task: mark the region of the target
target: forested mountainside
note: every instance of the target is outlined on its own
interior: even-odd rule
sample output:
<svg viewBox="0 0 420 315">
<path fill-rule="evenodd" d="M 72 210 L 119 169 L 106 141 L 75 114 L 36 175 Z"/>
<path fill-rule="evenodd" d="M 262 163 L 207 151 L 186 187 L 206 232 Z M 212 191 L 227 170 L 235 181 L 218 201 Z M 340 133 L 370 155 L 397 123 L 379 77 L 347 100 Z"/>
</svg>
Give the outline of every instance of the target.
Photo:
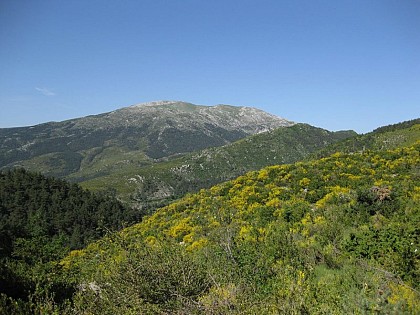
<svg viewBox="0 0 420 315">
<path fill-rule="evenodd" d="M 311 153 L 328 145 L 358 135 L 353 131 L 332 132 L 305 124 L 296 124 L 290 127 L 283 127 L 270 131 L 251 136 L 224 146 L 206 149 L 183 156 L 160 161 L 159 163 L 140 168 L 124 167 L 110 175 L 83 182 L 84 187 L 95 190 L 106 190 L 111 187 L 116 190 L 118 196 L 123 199 L 150 212 L 158 206 L 166 205 L 171 201 L 188 193 L 197 192 L 203 188 L 207 188 L 224 181 L 232 179 L 249 171 L 260 169 L 265 166 L 295 162 L 304 159 Z"/>
<path fill-rule="evenodd" d="M 62 180 L 50 178 L 20 169 L 14 169 L 0 172 L 0 292 L 16 298 L 29 295 L 38 284 L 35 279 L 41 279 L 47 271 L 53 271 L 53 265 L 51 261 L 56 260 L 67 254 L 69 250 L 82 248 L 92 241 L 104 236 L 108 231 L 122 229 L 124 222 L 131 223 L 140 221 L 138 215 L 114 199 L 89 192 L 74 184 L 70 184 Z M 43 279 L 46 286 L 49 282 Z"/>
<path fill-rule="evenodd" d="M 0 168 L 19 166 L 45 174 L 62 177 L 87 170 L 96 170 L 91 176 L 96 177 L 111 173 L 113 169 L 128 164 L 139 167 L 153 163 L 155 159 L 170 156 L 174 154 L 191 152 L 210 147 L 223 145 L 253 134 L 283 126 L 293 125 L 289 121 L 254 108 L 223 105 L 213 106 L 199 106 L 183 102 L 162 101 L 131 106 L 108 113 L 59 122 L 44 123 L 37 126 L 0 129 Z"/>
<path fill-rule="evenodd" d="M 314 153 L 311 157 L 314 158 L 319 158 L 327 156 L 336 152 L 344 152 L 348 153 L 353 152 L 357 152 L 367 150 L 384 150 L 407 146 L 414 144 L 420 137 L 420 118 L 415 119 L 399 123 L 378 128 L 366 134 L 350 138 L 345 141 L 338 142 L 330 145 Z"/>
<path fill-rule="evenodd" d="M 418 314 L 420 310 L 420 186 L 420 141 L 415 145 L 387 151 L 369 151 L 348 154 L 339 152 L 319 160 L 267 167 L 186 197 L 161 209 L 140 223 L 91 244 L 85 249 L 72 252 L 59 263 L 68 285 L 79 285 L 72 298 L 72 304 L 40 304 L 65 314 L 134 314 L 359 314 L 370 313 L 393 314 Z"/>
</svg>

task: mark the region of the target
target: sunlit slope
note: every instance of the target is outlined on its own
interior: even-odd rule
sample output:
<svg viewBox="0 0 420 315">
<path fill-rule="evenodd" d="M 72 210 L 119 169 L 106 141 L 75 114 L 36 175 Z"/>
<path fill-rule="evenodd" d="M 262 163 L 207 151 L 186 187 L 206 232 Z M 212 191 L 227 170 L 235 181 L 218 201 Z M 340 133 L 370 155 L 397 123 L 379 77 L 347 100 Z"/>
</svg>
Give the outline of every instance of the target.
<svg viewBox="0 0 420 315">
<path fill-rule="evenodd" d="M 353 131 L 332 132 L 305 124 L 297 124 L 290 127 L 283 127 L 267 132 L 254 135 L 225 146 L 207 149 L 183 156 L 161 161 L 148 166 L 136 167 L 127 163 L 120 166 L 112 174 L 83 182 L 84 187 L 96 190 L 106 190 L 111 187 L 117 191 L 118 195 L 125 200 L 129 200 L 137 205 L 152 208 L 160 204 L 164 204 L 187 193 L 196 192 L 202 188 L 208 188 L 218 183 L 232 179 L 249 171 L 257 170 L 270 165 L 290 163 L 304 159 L 311 153 L 328 145 L 358 135 Z"/>
<path fill-rule="evenodd" d="M 360 152 L 366 150 L 388 150 L 413 145 L 420 137 L 420 119 L 415 119 L 403 122 L 378 128 L 369 133 L 350 138 L 346 140 L 331 145 L 317 152 L 313 156 L 314 158 L 327 156 L 335 152 Z"/>
<path fill-rule="evenodd" d="M 84 250 L 71 253 L 61 264 L 80 282 L 94 281 L 102 289 L 100 299 L 89 293 L 79 292 L 75 302 L 92 310 L 93 315 L 105 310 L 123 313 L 131 311 L 158 313 L 186 312 L 200 314 L 250 314 L 261 313 L 316 314 L 383 313 L 414 314 L 420 312 L 420 252 L 420 141 L 413 146 L 387 151 L 369 151 L 348 154 L 338 153 L 322 159 L 286 165 L 268 167 L 186 197 L 159 210 L 139 224 L 90 245 Z"/>
</svg>

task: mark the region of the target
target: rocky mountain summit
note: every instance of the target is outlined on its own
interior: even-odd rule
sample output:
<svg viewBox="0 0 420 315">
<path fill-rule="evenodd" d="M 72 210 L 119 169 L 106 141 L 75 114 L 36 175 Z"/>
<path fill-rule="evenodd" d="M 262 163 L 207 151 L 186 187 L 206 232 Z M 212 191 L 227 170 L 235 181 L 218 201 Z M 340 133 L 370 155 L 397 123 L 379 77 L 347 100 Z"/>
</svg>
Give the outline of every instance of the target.
<svg viewBox="0 0 420 315">
<path fill-rule="evenodd" d="M 151 129 L 160 128 L 163 134 L 166 130 L 172 128 L 180 130 L 189 131 L 196 129 L 205 130 L 208 135 L 215 133 L 215 128 L 223 130 L 241 132 L 249 135 L 274 129 L 281 126 L 291 126 L 293 123 L 287 120 L 265 112 L 256 108 L 239 106 L 224 105 L 208 106 L 196 105 L 189 103 L 177 101 L 155 101 L 157 102 L 142 103 L 119 109 L 105 114 L 90 116 L 80 119 L 73 120 L 76 126 L 82 128 L 91 128 L 106 129 L 118 127 L 135 127 L 146 126 Z"/>
<path fill-rule="evenodd" d="M 153 117 L 153 121 L 161 122 L 162 121 L 175 123 L 177 128 L 186 130 L 199 128 L 206 130 L 211 133 L 211 126 L 216 126 L 223 129 L 230 130 L 238 130 L 250 134 L 258 133 L 274 129 L 281 126 L 291 126 L 293 123 L 287 120 L 265 112 L 255 108 L 249 107 L 224 105 L 208 106 L 201 106 L 183 102 L 171 101 L 159 101 L 157 102 L 143 103 L 125 108 L 109 113 L 108 118 L 112 116 L 120 120 L 125 120 L 128 125 L 142 122 L 138 117 Z"/>
</svg>

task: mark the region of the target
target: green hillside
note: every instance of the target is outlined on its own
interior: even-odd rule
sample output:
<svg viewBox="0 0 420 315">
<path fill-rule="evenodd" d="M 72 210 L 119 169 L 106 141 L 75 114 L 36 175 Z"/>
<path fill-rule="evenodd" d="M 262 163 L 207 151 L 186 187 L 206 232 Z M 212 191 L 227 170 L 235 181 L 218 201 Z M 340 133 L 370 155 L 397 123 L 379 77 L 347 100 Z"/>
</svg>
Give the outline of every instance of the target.
<svg viewBox="0 0 420 315">
<path fill-rule="evenodd" d="M 332 144 L 320 150 L 311 156 L 314 158 L 318 158 L 327 156 L 336 152 L 344 152 L 348 153 L 353 152 L 360 152 L 366 150 L 387 150 L 412 145 L 420 138 L 420 118 L 378 128 L 369 133 L 350 138 L 344 141 Z"/>
<path fill-rule="evenodd" d="M 322 159 L 286 165 L 272 166 L 185 197 L 160 210 L 140 223 L 89 245 L 86 249 L 73 252 L 60 263 L 73 282 L 83 284 L 86 289 L 76 292 L 71 309 L 78 314 L 349 314 L 418 314 L 420 310 L 420 141 L 412 146 L 386 151 L 367 151 L 359 153 L 338 153 Z M 70 307 L 61 310 L 70 312 Z"/>
<path fill-rule="evenodd" d="M 208 188 L 221 182 L 235 178 L 249 171 L 260 169 L 265 166 L 295 162 L 304 159 L 311 153 L 328 145 L 357 135 L 354 131 L 348 131 L 332 132 L 305 124 L 297 124 L 290 127 L 282 127 L 275 130 L 254 135 L 225 146 L 208 149 L 182 156 L 165 159 L 151 165 L 144 165 L 142 168 L 127 164 L 118 167 L 116 165 L 112 174 L 81 182 L 84 187 L 94 190 L 108 190 L 111 186 L 123 200 L 129 200 L 133 204 L 150 210 L 163 205 L 188 193 L 196 192 L 203 188 Z M 78 172 L 73 176 L 78 176 Z"/>
<path fill-rule="evenodd" d="M 291 164 L 273 165 L 184 197 L 160 209 L 137 224 L 117 232 L 111 231 L 139 217 L 139 211 L 126 208 L 113 199 L 88 192 L 76 185 L 20 170 L 2 172 L 0 178 L 1 241 L 0 250 L 0 314 L 363 314 L 418 314 L 420 310 L 420 138 L 416 122 L 408 122 L 376 129 L 362 150 L 350 150 L 329 155 L 324 151 L 321 158 Z M 300 155 L 309 158 L 310 151 L 350 136 L 352 132 L 331 133 L 311 126 L 299 124 L 290 128 L 283 128 L 226 146 L 160 162 L 163 172 L 187 164 L 196 166 L 182 169 L 202 170 L 202 179 L 212 175 L 210 168 L 222 179 L 242 156 L 244 167 L 257 167 L 266 161 L 286 163 Z M 390 150 L 367 148 L 379 138 L 395 140 Z M 82 249 L 76 249 L 105 234 L 104 237 Z M 226 166 L 225 160 L 233 161 Z"/>
</svg>

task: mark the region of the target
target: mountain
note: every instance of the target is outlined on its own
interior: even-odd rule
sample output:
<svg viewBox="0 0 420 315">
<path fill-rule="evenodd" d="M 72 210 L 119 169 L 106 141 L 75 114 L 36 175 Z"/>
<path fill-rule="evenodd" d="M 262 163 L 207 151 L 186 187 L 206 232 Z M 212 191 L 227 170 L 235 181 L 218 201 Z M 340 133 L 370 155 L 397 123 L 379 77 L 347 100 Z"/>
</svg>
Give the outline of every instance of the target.
<svg viewBox="0 0 420 315">
<path fill-rule="evenodd" d="M 322 159 L 268 167 L 188 196 L 159 210 L 138 224 L 91 244 L 84 250 L 70 253 L 61 263 L 71 280 L 84 285 L 85 289 L 76 291 L 73 300 L 75 310 L 93 314 L 111 313 L 186 314 L 418 314 L 420 310 L 420 192 L 419 187 L 420 139 L 414 145 L 392 150 L 369 150 L 357 153 L 338 152 Z"/>
<path fill-rule="evenodd" d="M 62 177 L 85 169 L 96 170 L 95 176 L 99 176 L 122 164 L 131 163 L 140 166 L 152 163 L 157 159 L 181 153 L 190 152 L 210 147 L 223 145 L 251 135 L 283 126 L 289 126 L 294 123 L 254 108 L 223 105 L 209 107 L 180 102 L 163 101 L 136 105 L 103 114 L 59 122 L 53 122 L 27 127 L 0 129 L 0 168 L 9 168 L 15 166 L 20 166 L 49 175 L 53 175 Z"/>
<path fill-rule="evenodd" d="M 162 160 L 158 163 L 140 168 L 134 168 L 127 165 L 106 176 L 88 180 L 82 183 L 84 187 L 95 190 L 106 190 L 110 187 L 116 189 L 119 196 L 124 200 L 130 200 L 135 205 L 153 209 L 191 192 L 196 192 L 203 188 L 208 188 L 218 183 L 232 179 L 253 170 L 257 170 L 270 165 L 290 163 L 304 159 L 311 153 L 324 147 L 329 144 L 357 135 L 354 131 L 348 131 L 332 132 L 305 124 L 296 124 L 289 127 L 284 127 L 250 136 L 224 146 L 210 148 L 178 157 Z"/>
<path fill-rule="evenodd" d="M 194 192 L 265 166 L 282 163 L 290 163 L 305 158 L 309 153 L 335 142 L 357 134 L 347 131 L 334 133 L 300 123 L 296 128 L 294 123 L 253 108 L 222 105 L 209 107 L 180 102 L 161 101 L 131 106 L 108 113 L 55 123 L 48 123 L 29 127 L 0 129 L 0 168 L 22 167 L 48 175 L 58 176 L 81 184 L 86 188 L 104 191 L 147 211 L 151 211 L 189 192 Z"/>
</svg>

